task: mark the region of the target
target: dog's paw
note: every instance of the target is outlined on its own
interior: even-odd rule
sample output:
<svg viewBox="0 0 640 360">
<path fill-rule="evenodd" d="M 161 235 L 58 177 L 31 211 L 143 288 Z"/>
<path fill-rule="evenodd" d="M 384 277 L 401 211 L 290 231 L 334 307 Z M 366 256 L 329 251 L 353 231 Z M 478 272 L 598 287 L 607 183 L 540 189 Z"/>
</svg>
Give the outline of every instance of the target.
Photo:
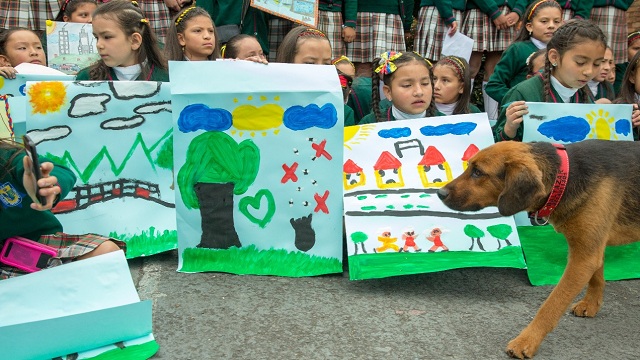
<svg viewBox="0 0 640 360">
<path fill-rule="evenodd" d="M 532 358 L 536 353 L 540 343 L 532 340 L 525 336 L 521 335 L 516 338 L 510 341 L 505 351 L 509 356 L 513 358 L 524 359 Z"/>
<path fill-rule="evenodd" d="M 572 305 L 572 312 L 575 316 L 582 317 L 595 317 L 599 310 L 601 306 L 601 302 L 593 301 L 582 300 Z"/>
</svg>

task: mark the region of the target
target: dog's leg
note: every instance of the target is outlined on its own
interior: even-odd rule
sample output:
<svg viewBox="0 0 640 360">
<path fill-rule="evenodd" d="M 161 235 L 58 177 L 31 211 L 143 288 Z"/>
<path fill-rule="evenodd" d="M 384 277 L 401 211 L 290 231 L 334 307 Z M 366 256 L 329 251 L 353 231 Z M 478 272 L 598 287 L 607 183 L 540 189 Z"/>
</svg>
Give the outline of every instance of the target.
<svg viewBox="0 0 640 360">
<path fill-rule="evenodd" d="M 509 342 L 506 351 L 510 356 L 522 359 L 533 357 L 545 336 L 555 328 L 558 322 L 573 300 L 587 284 L 601 266 L 601 260 L 603 256 L 604 248 L 598 250 L 577 246 L 572 246 L 572 241 L 567 237 L 569 245 L 569 259 L 563 275 L 558 284 L 544 302 L 531 322 L 516 338 Z"/>
<path fill-rule="evenodd" d="M 604 265 L 602 265 L 593 275 L 589 282 L 586 293 L 583 299 L 572 306 L 572 311 L 574 315 L 581 317 L 594 317 L 599 310 L 603 302 L 603 296 L 605 284 L 604 276 L 603 275 Z"/>
</svg>

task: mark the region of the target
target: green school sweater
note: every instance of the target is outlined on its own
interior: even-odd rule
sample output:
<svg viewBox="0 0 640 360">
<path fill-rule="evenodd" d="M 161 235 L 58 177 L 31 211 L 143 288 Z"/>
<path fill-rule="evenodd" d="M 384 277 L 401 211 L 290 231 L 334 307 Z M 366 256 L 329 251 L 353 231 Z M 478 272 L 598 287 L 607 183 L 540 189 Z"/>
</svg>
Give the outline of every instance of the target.
<svg viewBox="0 0 640 360">
<path fill-rule="evenodd" d="M 353 82 L 350 95 L 347 104 L 353 109 L 354 113 L 355 122 L 357 125 L 362 118 L 371 112 L 372 86 L 372 81 L 371 77 L 356 77 Z"/>
<path fill-rule="evenodd" d="M 600 7 L 613 6 L 616 8 L 624 10 L 627 11 L 634 1 L 635 0 L 593 0 L 593 4 L 592 7 Z"/>
<path fill-rule="evenodd" d="M 37 241 L 41 235 L 53 234 L 63 230 L 62 225 L 51 211 L 37 211 L 30 208 L 32 201 L 23 185 L 23 177 L 24 171 L 23 162 L 24 152 L 13 159 L 10 172 L 4 174 L 4 169 L 0 171 L 2 190 L 0 200 L 0 241 L 13 236 L 20 236 Z M 51 175 L 56 176 L 61 189 L 60 199 L 65 197 L 75 184 L 76 177 L 70 170 L 62 166 L 55 165 Z M 5 164 L 15 152 L 20 150 L 4 150 L 0 151 L 0 161 L 3 169 Z M 40 162 L 52 162 L 43 157 L 39 157 Z"/>
<path fill-rule="evenodd" d="M 393 114 L 391 110 L 392 102 L 385 99 L 381 101 L 379 107 L 380 107 L 381 115 L 384 120 L 382 121 L 395 121 L 396 119 Z M 377 123 L 375 115 L 373 111 L 367 115 L 360 121 L 358 125 Z M 436 116 L 445 116 L 442 112 L 437 111 Z"/>
<path fill-rule="evenodd" d="M 242 0 L 197 0 L 197 6 L 206 10 L 211 16 L 216 26 L 228 25 L 233 24 L 239 25 L 242 14 Z M 243 23 L 242 33 L 255 36 L 260 44 L 265 55 L 268 55 L 269 49 L 269 45 L 268 36 L 269 32 L 268 27 L 268 14 L 250 6 L 245 15 Z"/>
<path fill-rule="evenodd" d="M 440 17 L 442 18 L 446 25 L 450 25 L 455 21 L 461 22 L 463 19 L 456 19 L 453 14 L 453 9 L 463 11 L 464 13 L 466 5 L 466 0 L 422 0 L 419 7 L 436 6 Z"/>
<path fill-rule="evenodd" d="M 345 103 L 344 108 L 344 126 L 350 126 L 355 125 L 354 111 L 347 105 Z"/>
<path fill-rule="evenodd" d="M 501 13 L 499 6 L 506 5 L 511 11 L 516 12 L 521 19 L 523 13 L 527 6 L 527 0 L 467 0 L 466 10 L 473 9 L 479 9 L 493 20 L 499 17 Z"/>
<path fill-rule="evenodd" d="M 513 139 L 508 138 L 503 132 L 506 121 L 506 109 L 511 102 L 523 100 L 530 102 L 545 102 L 544 95 L 544 84 L 541 76 L 533 76 L 533 77 L 522 82 L 507 92 L 504 98 L 499 117 L 493 129 L 495 142 L 507 140 L 513 140 L 522 141 L 523 129 L 522 124 L 518 129 L 516 135 Z M 552 86 L 551 87 L 552 93 L 558 103 L 564 103 L 562 99 Z M 580 99 L 576 99 L 576 96 L 572 96 L 570 103 L 577 103 L 581 102 Z"/>
<path fill-rule="evenodd" d="M 335 12 L 342 12 L 343 16 L 343 25 L 354 28 L 356 27 L 357 12 L 358 12 L 357 4 L 357 0 L 320 0 L 319 3 L 318 8 L 320 11 Z"/>
<path fill-rule="evenodd" d="M 383 13 L 387 14 L 400 15 L 403 20 L 404 30 L 409 32 L 413 18 L 413 12 L 414 0 L 358 0 L 357 9 L 358 13 L 366 12 L 373 13 Z"/>
<path fill-rule="evenodd" d="M 613 85 L 616 96 L 619 95 L 621 87 L 622 87 L 622 81 L 627 68 L 628 68 L 629 63 L 628 61 L 623 63 L 617 64 L 615 64 L 615 67 L 616 77 Z"/>
<path fill-rule="evenodd" d="M 530 55 L 539 49 L 530 40 L 514 42 L 504 51 L 499 61 L 495 66 L 494 71 L 485 87 L 485 92 L 492 98 L 500 104 L 502 99 L 509 90 L 519 83 L 525 80 L 528 72 L 526 60 Z"/>
<path fill-rule="evenodd" d="M 169 75 L 167 71 L 163 69 L 154 67 L 153 71 L 151 72 L 151 76 L 147 79 L 140 76 L 135 81 L 152 81 L 169 82 Z M 75 80 L 79 81 L 86 80 L 91 80 L 89 74 L 89 66 L 79 71 L 76 76 Z M 108 79 L 114 81 L 119 81 L 113 69 L 114 68 L 110 68 L 110 73 L 111 79 Z"/>
</svg>

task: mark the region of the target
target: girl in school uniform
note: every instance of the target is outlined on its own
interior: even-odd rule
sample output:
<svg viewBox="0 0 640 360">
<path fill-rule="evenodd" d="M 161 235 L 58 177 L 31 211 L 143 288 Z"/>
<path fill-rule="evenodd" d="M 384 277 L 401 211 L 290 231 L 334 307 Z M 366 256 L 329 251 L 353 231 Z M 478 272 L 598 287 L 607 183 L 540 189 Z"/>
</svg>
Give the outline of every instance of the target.
<svg viewBox="0 0 640 360">
<path fill-rule="evenodd" d="M 140 9 L 131 2 L 124 0 L 113 0 L 98 7 L 93 15 L 93 33 L 96 38 L 96 46 L 102 59 L 82 70 L 76 75 L 76 80 L 132 80 L 155 81 L 169 81 L 166 61 L 159 48 L 155 34 Z"/>
<path fill-rule="evenodd" d="M 402 52 L 406 50 L 405 38 L 409 36 L 413 15 L 413 0 L 358 0 L 357 9 L 357 21 L 355 41 L 348 47 L 346 55 L 356 64 L 357 76 L 369 76 L 372 71 L 372 61 L 377 55 L 389 50 Z"/>
<path fill-rule="evenodd" d="M 32 164 L 23 147 L 8 139 L 0 139 L 0 184 L 2 182 L 5 201 L 0 202 L 0 248 L 9 237 L 20 236 L 57 249 L 57 254 L 46 263 L 46 268 L 115 251 L 125 247 L 125 243 L 118 240 L 93 234 L 73 235 L 63 233 L 62 225 L 50 210 L 73 188 L 76 180 L 75 175 L 68 169 L 62 166 L 55 165 L 45 158 L 39 157 L 42 176 L 37 183 L 39 190 L 35 188 L 35 177 L 31 170 Z M 6 279 L 27 273 L 14 267 L 0 263 L 0 279 Z M 43 205 L 36 197 L 36 192 L 47 200 Z"/>
<path fill-rule="evenodd" d="M 355 66 L 346 56 L 342 55 L 341 57 L 332 60 L 332 64 L 336 67 L 343 92 L 344 110 L 345 126 L 356 125 L 354 111 L 348 104 L 349 96 L 352 89 L 352 84 L 355 77 Z"/>
<path fill-rule="evenodd" d="M 615 99 L 615 94 L 613 90 L 613 85 L 607 80 L 611 72 L 613 72 L 613 52 L 611 47 L 607 46 L 603 62 L 601 64 L 600 70 L 593 80 L 589 81 L 588 86 L 593 96 L 596 103 L 609 104 Z"/>
<path fill-rule="evenodd" d="M 576 19 L 568 22 L 559 27 L 547 45 L 547 51 L 544 72 L 522 82 L 514 87 L 504 96 L 501 114 L 494 128 L 494 137 L 496 142 L 507 140 L 522 140 L 522 127 L 523 115 L 528 113 L 526 102 L 583 103 L 593 103 L 593 97 L 586 83 L 597 75 L 604 57 L 606 46 L 606 37 L 598 26 L 587 20 Z"/>
<path fill-rule="evenodd" d="M 445 34 L 451 36 L 455 34 L 463 18 L 466 4 L 466 0 L 421 0 L 417 23 L 415 41 L 415 50 L 420 54 L 433 62 L 438 61 L 441 55 L 443 42 Z"/>
<path fill-rule="evenodd" d="M 382 54 L 380 58 L 376 58 L 374 62 L 378 66 L 373 70 L 372 79 L 372 112 L 360 121 L 359 125 L 379 122 L 412 119 L 444 115 L 437 110 L 433 96 L 433 84 L 430 63 L 420 55 L 414 52 L 394 52 L 390 51 Z M 383 75 L 383 91 L 390 106 L 382 108 L 379 90 L 380 77 L 379 73 Z"/>
<path fill-rule="evenodd" d="M 513 32 L 511 28 L 516 25 L 523 13 L 525 5 L 523 0 L 467 0 L 466 12 L 461 31 L 474 40 L 473 50 L 469 61 L 471 70 L 471 78 L 474 80 L 481 66 L 483 53 L 485 57 L 484 67 L 483 90 L 484 109 L 491 120 L 497 118 L 497 102 L 488 96 L 484 88 L 503 52 L 513 41 Z"/>
<path fill-rule="evenodd" d="M 193 61 L 214 60 L 220 57 L 220 46 L 214 23 L 206 10 L 193 6 L 181 10 L 173 19 L 166 38 L 165 53 L 167 60 L 180 61 L 186 60 Z"/>
<path fill-rule="evenodd" d="M 434 99 L 437 110 L 445 115 L 451 115 L 477 113 L 481 112 L 476 106 L 470 103 L 471 93 L 470 72 L 468 64 L 465 59 L 455 56 L 444 56 L 432 67 L 434 88 Z"/>
<path fill-rule="evenodd" d="M 622 60 L 616 60 L 615 71 L 614 90 L 618 95 L 622 85 L 622 78 L 623 78 L 629 63 L 636 53 L 640 51 L 640 31 L 635 31 L 628 34 L 627 39 L 627 57 L 625 62 L 618 62 Z"/>
<path fill-rule="evenodd" d="M 244 34 L 238 34 L 230 39 L 222 48 L 221 51 L 222 58 L 229 59 L 247 60 L 266 64 L 268 63 L 262 48 L 258 40 L 255 36 Z"/>
<path fill-rule="evenodd" d="M 640 52 L 637 52 L 631 60 L 623 77 L 621 82 L 622 84 L 619 95 L 613 102 L 617 104 L 634 104 L 634 109 L 638 109 L 640 105 Z M 639 141 L 640 116 L 632 117 L 632 123 L 634 135 L 634 140 Z"/>
<path fill-rule="evenodd" d="M 62 5 L 60 11 L 54 21 L 78 23 L 92 23 L 92 14 L 97 7 L 96 0 L 66 0 Z"/>
<path fill-rule="evenodd" d="M 524 14 L 523 23 L 515 42 L 508 47 L 496 65 L 494 71 L 485 87 L 486 93 L 494 100 L 499 103 L 510 88 L 525 80 L 528 72 L 526 60 L 531 54 L 540 49 L 546 49 L 548 42 L 562 22 L 562 14 L 560 6 L 555 0 L 541 0 L 528 6 Z"/>
<path fill-rule="evenodd" d="M 351 43 L 355 38 L 356 32 L 357 4 L 357 0 L 319 0 L 318 9 L 318 23 L 317 28 L 326 34 L 330 42 L 332 49 L 332 56 L 334 59 L 346 54 L 347 44 Z"/>
<path fill-rule="evenodd" d="M 41 40 L 36 33 L 31 30 L 24 28 L 16 28 L 4 30 L 0 32 L 0 76 L 10 79 L 14 79 L 17 73 L 15 67 L 23 63 L 29 63 L 47 66 L 46 57 Z"/>
</svg>

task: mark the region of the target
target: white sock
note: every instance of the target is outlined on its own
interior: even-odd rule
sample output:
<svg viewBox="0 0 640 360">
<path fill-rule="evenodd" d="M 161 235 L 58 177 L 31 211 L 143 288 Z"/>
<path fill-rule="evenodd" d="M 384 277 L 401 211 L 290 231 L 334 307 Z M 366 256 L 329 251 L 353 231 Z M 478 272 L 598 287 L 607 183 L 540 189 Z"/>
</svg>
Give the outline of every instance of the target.
<svg viewBox="0 0 640 360">
<path fill-rule="evenodd" d="M 487 94 L 486 95 L 485 89 L 487 82 L 483 81 L 482 87 L 483 93 L 484 108 L 490 120 L 496 120 L 498 117 L 498 102 L 496 101 Z"/>
</svg>

